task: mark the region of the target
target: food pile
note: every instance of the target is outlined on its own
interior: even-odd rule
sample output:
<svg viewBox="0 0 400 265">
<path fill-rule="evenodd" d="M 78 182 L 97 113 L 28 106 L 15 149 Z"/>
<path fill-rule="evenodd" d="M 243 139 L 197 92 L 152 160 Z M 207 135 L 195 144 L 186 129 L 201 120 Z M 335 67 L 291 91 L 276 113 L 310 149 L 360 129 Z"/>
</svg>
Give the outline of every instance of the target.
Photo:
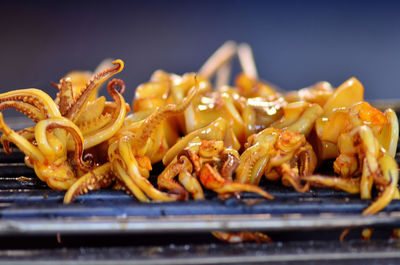
<svg viewBox="0 0 400 265">
<path fill-rule="evenodd" d="M 55 100 L 39 89 L 22 89 L 0 94 L 0 111 L 12 107 L 30 117 L 37 125 L 18 131 L 12 130 L 4 121 L 0 112 L 1 142 L 6 152 L 10 152 L 10 141 L 24 152 L 26 165 L 33 168 L 38 177 L 54 190 L 66 190 L 64 203 L 71 203 L 77 196 L 98 189 L 109 187 L 127 192 L 141 202 L 204 199 L 204 189 L 215 191 L 222 200 L 231 196 L 239 197 L 241 192 L 254 192 L 267 199 L 274 198 L 258 184 L 263 176 L 272 181 L 277 181 L 300 192 L 307 192 L 310 187 L 328 187 L 359 195 L 363 199 L 371 199 L 374 186 L 380 194 L 362 214 L 368 215 L 377 213 L 393 200 L 399 198 L 398 183 L 398 165 L 394 159 L 399 135 L 398 122 L 395 112 L 390 109 L 382 112 L 363 100 L 363 85 L 355 78 L 351 78 L 335 89 L 325 81 L 297 91 L 283 92 L 258 78 L 250 46 L 227 42 L 211 56 L 198 73 L 172 74 L 159 70 L 153 73 L 149 81 L 137 87 L 131 106 L 124 99 L 125 83 L 119 79 L 108 81 L 107 90 L 114 101 L 106 101 L 105 96 L 98 96 L 98 91 L 102 84 L 124 69 L 123 60 L 113 60 L 112 65 L 93 75 L 87 72 L 71 72 L 54 85 L 60 90 Z M 249 240 L 268 241 L 268 236 L 255 232 L 229 233 L 215 232 L 218 238 L 232 242 Z M 237 54 L 244 72 L 235 77 L 235 86 L 229 86 L 231 61 Z M 322 162 L 333 158 L 334 176 L 325 176 L 313 173 Z M 157 177 L 157 186 L 148 181 L 153 166 L 161 161 L 165 167 Z M 210 83 L 215 75 L 215 84 Z"/>
</svg>

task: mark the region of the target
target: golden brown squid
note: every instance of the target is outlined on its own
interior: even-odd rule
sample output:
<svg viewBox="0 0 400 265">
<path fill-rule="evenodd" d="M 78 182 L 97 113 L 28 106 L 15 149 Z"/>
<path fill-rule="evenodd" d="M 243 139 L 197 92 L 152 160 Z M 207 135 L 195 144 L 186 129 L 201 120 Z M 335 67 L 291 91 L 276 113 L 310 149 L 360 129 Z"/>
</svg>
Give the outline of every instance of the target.
<svg viewBox="0 0 400 265">
<path fill-rule="evenodd" d="M 57 117 L 62 116 L 70 119 L 73 123 L 79 127 L 84 137 L 84 149 L 87 149 L 105 141 L 114 135 L 123 124 L 127 112 L 130 107 L 125 105 L 125 101 L 121 94 L 125 89 L 125 85 L 122 80 L 114 80 L 109 83 L 108 90 L 115 102 L 106 102 L 104 97 L 96 97 L 98 89 L 108 78 L 122 71 L 124 64 L 122 60 L 116 60 L 112 62 L 115 65 L 89 78 L 87 72 L 75 72 L 60 80 L 60 84 L 56 85 L 60 90 L 54 102 L 46 93 L 36 89 L 29 89 L 17 90 L 6 93 L 0 95 L 0 99 L 2 102 L 1 109 L 12 107 L 25 113 L 35 121 L 38 121 L 50 117 Z M 34 127 L 30 127 L 16 133 L 24 136 L 27 139 L 33 140 L 34 136 Z M 68 145 L 68 150 L 73 151 L 74 147 L 73 139 L 69 136 Z M 8 147 L 7 138 L 3 135 L 1 139 L 4 145 Z"/>
<path fill-rule="evenodd" d="M 149 198 L 153 200 L 166 201 L 176 200 L 180 199 L 182 195 L 178 194 L 167 194 L 156 189 L 147 179 L 152 168 L 152 163 L 159 161 L 168 148 L 168 144 L 165 140 L 165 134 L 159 128 L 160 124 L 168 118 L 172 116 L 180 113 L 186 109 L 198 92 L 198 87 L 196 86 L 190 90 L 188 97 L 183 100 L 181 104 L 170 104 L 159 108 L 143 120 L 135 122 L 130 122 L 117 133 L 114 137 L 109 140 L 108 155 L 108 160 L 110 164 L 102 167 L 99 172 L 102 176 L 106 176 L 107 180 L 102 184 L 97 183 L 101 178 L 92 174 L 86 174 L 82 180 L 73 185 L 66 195 L 64 202 L 68 203 L 73 200 L 76 196 L 93 189 L 99 188 L 103 187 L 112 182 L 113 178 L 123 185 L 127 192 L 131 194 L 141 201 L 149 201 Z M 89 184 L 90 188 L 85 187 Z"/>
<path fill-rule="evenodd" d="M 258 186 L 244 183 L 234 182 L 233 175 L 239 163 L 239 155 L 237 151 L 233 149 L 224 147 L 224 142 L 215 140 L 201 140 L 199 136 L 195 136 L 175 157 L 158 177 L 158 184 L 159 188 L 175 191 L 184 190 L 192 195 L 195 200 L 205 199 L 203 191 L 203 187 L 218 193 L 220 198 L 225 198 L 233 194 L 237 194 L 244 191 L 256 193 L 268 199 L 273 199 L 273 197 Z M 235 233 L 218 231 L 211 233 L 217 238 L 224 241 L 234 243 L 249 241 L 262 242 L 269 242 L 272 240 L 266 235 L 259 232 L 241 232 Z M 178 181 L 174 181 L 176 176 L 178 176 Z"/>
<path fill-rule="evenodd" d="M 1 140 L 6 152 L 9 152 L 9 142 L 12 142 L 27 155 L 25 160 L 27 165 L 33 167 L 38 177 L 49 185 L 52 189 L 63 190 L 68 189 L 76 179 L 79 170 L 88 171 L 88 166 L 82 161 L 83 145 L 83 137 L 78 127 L 69 120 L 62 117 L 54 101 L 45 93 L 37 89 L 22 89 L 0 94 L 0 110 L 11 108 L 21 111 L 32 119 L 37 123 L 35 127 L 28 128 L 17 133 L 5 124 L 2 114 L 0 112 L 0 129 L 3 133 Z M 69 159 L 66 145 L 70 134 L 74 142 L 75 152 L 74 160 Z M 78 170 L 74 167 L 77 166 Z"/>
<path fill-rule="evenodd" d="M 35 127 L 35 146 L 30 142 L 7 126 L 4 122 L 2 113 L 0 113 L 0 129 L 7 138 L 7 140 L 12 142 L 27 156 L 30 165 L 32 165 L 36 174 L 40 179 L 48 184 L 52 189 L 59 190 L 64 190 L 69 188 L 77 179 L 77 172 L 75 166 L 84 171 L 89 171 L 89 166 L 82 160 L 83 148 L 83 137 L 78 128 L 68 119 L 61 117 L 50 118 L 39 121 Z M 74 160 L 70 161 L 67 155 L 66 138 L 67 133 L 71 134 L 75 142 L 75 151 Z M 64 131 L 61 134 L 60 130 Z"/>
<path fill-rule="evenodd" d="M 97 97 L 99 87 L 109 78 L 123 70 L 124 64 L 122 60 L 116 60 L 112 62 L 113 66 L 102 71 L 96 74 L 88 80 L 86 84 L 82 87 L 82 77 L 76 73 L 68 76 L 60 80 L 58 87 L 60 91 L 55 101 L 58 105 L 61 115 L 69 119 L 79 127 L 84 137 L 84 148 L 87 149 L 106 141 L 114 135 L 122 126 L 127 113 L 129 110 L 122 95 L 125 89 L 125 85 L 123 81 L 118 79 L 114 79 L 108 83 L 108 91 L 114 100 L 114 102 L 106 102 L 105 97 Z M 68 150 L 73 150 L 73 144 L 70 139 L 68 146 Z"/>
<path fill-rule="evenodd" d="M 137 88 L 132 105 L 133 114 L 127 115 L 130 110 L 123 97 L 125 86 L 123 80 L 113 79 L 107 87 L 113 103 L 98 95 L 99 86 L 124 68 L 123 60 L 114 60 L 111 66 L 93 75 L 87 72 L 73 72 L 62 78 L 56 87 L 60 90 L 55 101 L 42 91 L 35 89 L 17 90 L 0 95 L 0 109 L 13 108 L 23 112 L 35 121 L 37 125 L 15 132 L 5 124 L 0 113 L 0 129 L 5 134 L 0 138 L 5 150 L 9 152 L 9 142 L 16 144 L 26 155 L 26 163 L 35 169 L 36 174 L 52 188 L 59 190 L 68 189 L 63 201 L 68 204 L 81 194 L 113 185 L 114 189 L 122 189 L 140 201 L 171 201 L 188 199 L 189 195 L 196 200 L 205 198 L 203 188 L 215 191 L 221 199 L 234 195 L 238 197 L 242 191 L 257 193 L 265 198 L 272 199 L 271 195 L 258 186 L 263 175 L 270 180 L 280 180 L 284 186 L 291 186 L 299 192 L 306 192 L 310 185 L 336 188 L 352 193 L 360 193 L 362 199 L 371 199 L 374 185 L 379 192 L 379 197 L 362 213 L 367 216 L 381 210 L 395 198 L 400 198 L 398 187 L 398 165 L 394 159 L 399 131 L 396 114 L 390 109 L 383 113 L 363 101 L 363 87 L 357 79 L 351 77 L 334 91 L 328 82 L 321 82 L 298 91 L 286 93 L 259 79 L 250 47 L 245 44 L 237 45 L 233 42 L 227 42 L 203 65 L 198 74 L 188 73 L 181 76 L 160 71 L 154 72 L 150 80 Z M 230 242 L 241 242 L 245 241 L 268 242 L 270 237 L 258 232 L 213 232 L 217 238 Z M 317 165 L 326 159 L 334 159 L 333 168 L 337 176 L 312 175 Z M 234 88 L 229 86 L 231 60 L 237 53 L 244 72 L 236 77 Z M 149 179 L 153 164 L 163 161 L 165 169 L 157 178 L 158 187 L 154 187 Z M 214 87 L 209 81 L 216 74 Z M 91 164 L 87 164 L 82 157 L 90 158 Z M 371 230 L 365 230 L 364 235 L 370 235 Z"/>
<path fill-rule="evenodd" d="M 389 123 L 384 114 L 375 109 L 365 102 L 354 104 L 350 109 L 343 109 L 335 111 L 329 116 L 324 126 L 322 131 L 317 132 L 320 141 L 327 141 L 331 144 L 329 148 L 335 148 L 335 152 L 338 154 L 334 163 L 334 170 L 340 177 L 308 176 L 301 178 L 314 185 L 331 187 L 343 190 L 352 193 L 360 193 L 362 199 L 371 199 L 371 191 L 374 183 L 381 192 L 377 200 L 370 206 L 364 210 L 364 214 L 373 214 L 384 208 L 398 192 L 397 190 L 398 176 L 398 167 L 393 157 L 395 148 L 392 147 L 398 138 L 398 125 L 397 118 L 390 110 L 386 112 L 386 116 L 391 118 Z M 388 138 L 383 139 L 379 137 L 383 130 L 390 133 Z M 330 151 L 323 153 L 326 155 L 334 152 Z"/>
<path fill-rule="evenodd" d="M 303 192 L 307 191 L 309 187 L 308 183 L 304 185 L 301 182 L 301 177 L 312 174 L 317 164 L 317 158 L 311 146 L 306 140 L 304 135 L 286 130 L 282 131 L 278 129 L 268 128 L 250 137 L 246 145 L 246 150 L 240 155 L 240 164 L 236 172 L 236 181 L 243 183 L 248 183 L 258 185 L 263 174 L 268 180 L 277 180 L 281 179 L 284 186 L 291 186 L 299 192 Z"/>
<path fill-rule="evenodd" d="M 220 195 L 231 194 L 244 191 L 257 193 L 266 198 L 270 199 L 274 198 L 257 186 L 244 183 L 234 182 L 232 175 L 239 164 L 239 155 L 237 151 L 233 149 L 224 147 L 223 141 L 209 140 L 202 140 L 196 136 L 185 148 L 181 150 L 175 158 L 158 177 L 158 187 L 164 189 L 173 190 L 186 189 L 195 198 L 200 199 L 204 199 L 203 191 L 198 181 L 206 188 L 212 190 Z M 174 180 L 175 176 L 179 174 L 179 181 L 183 187 Z M 187 160 L 191 162 L 191 164 L 187 164 Z"/>
</svg>

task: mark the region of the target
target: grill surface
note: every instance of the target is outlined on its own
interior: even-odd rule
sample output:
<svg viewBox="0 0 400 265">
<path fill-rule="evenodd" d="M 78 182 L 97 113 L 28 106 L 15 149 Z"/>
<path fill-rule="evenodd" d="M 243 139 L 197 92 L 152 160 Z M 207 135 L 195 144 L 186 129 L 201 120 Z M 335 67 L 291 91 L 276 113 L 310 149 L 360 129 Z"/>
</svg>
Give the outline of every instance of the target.
<svg viewBox="0 0 400 265">
<path fill-rule="evenodd" d="M 394 201 L 378 215 L 362 217 L 360 213 L 372 202 L 359 199 L 359 196 L 329 189 L 318 189 L 302 194 L 276 183 L 264 181 L 261 186 L 277 198 L 273 200 L 266 200 L 254 194 L 242 194 L 242 201 L 232 198 L 222 202 L 211 192 L 206 193 L 207 200 L 199 201 L 164 203 L 140 203 L 122 192 L 110 190 L 95 191 L 81 196 L 71 205 L 62 205 L 64 193 L 51 190 L 35 176 L 33 170 L 26 167 L 23 162 L 24 155 L 14 147 L 12 155 L 6 155 L 1 148 L 0 155 L 0 232 L 2 248 L 7 250 L 0 251 L 0 262 L 31 263 L 34 258 L 38 263 L 67 264 L 78 261 L 88 264 L 98 264 L 100 260 L 107 264 L 115 262 L 159 264 L 175 264 L 254 263 L 279 261 L 283 264 L 301 263 L 306 260 L 318 262 L 324 259 L 327 265 L 340 259 L 343 264 L 360 260 L 370 263 L 376 259 L 388 262 L 400 257 L 400 242 L 387 240 L 390 236 L 391 228 L 400 227 L 400 201 Z M 208 232 L 215 231 L 266 231 L 276 241 L 286 242 L 267 245 L 244 244 L 240 245 L 227 245 L 214 239 Z M 362 227 L 375 227 L 374 241 L 361 244 L 358 240 Z M 348 238 L 355 240 L 343 245 L 337 241 L 343 228 L 355 228 Z M 199 249 L 213 254 L 204 259 L 199 254 Z M 377 247 L 377 240 L 382 240 L 383 247 Z M 116 253 L 125 252 L 130 253 L 120 257 Z M 183 260 L 179 253 L 186 253 L 187 257 Z M 148 251 L 156 253 L 147 255 Z M 333 254 L 332 249 L 338 249 Z"/>
<path fill-rule="evenodd" d="M 400 201 L 394 201 L 379 214 L 375 216 L 362 217 L 358 214 L 372 202 L 359 199 L 357 195 L 350 195 L 346 193 L 329 189 L 318 189 L 302 194 L 279 184 L 265 181 L 261 185 L 277 198 L 273 200 L 266 200 L 254 194 L 243 194 L 241 201 L 234 198 L 223 201 L 219 200 L 213 192 L 206 193 L 207 200 L 199 201 L 160 203 L 141 203 L 120 191 L 106 190 L 97 191 L 78 197 L 75 203 L 68 205 L 62 205 L 64 192 L 57 192 L 50 189 L 36 177 L 32 169 L 27 168 L 22 162 L 23 154 L 18 149 L 13 149 L 13 155 L 7 156 L 3 150 L 0 154 L 0 159 L 8 163 L 0 163 L 0 171 L 2 175 L 0 181 L 0 234 L 20 233 L 69 232 L 89 233 L 101 231 L 110 232 L 128 231 L 133 232 L 164 232 L 211 231 L 215 229 L 230 230 L 253 230 L 257 229 L 273 230 L 311 229 L 317 227 L 324 228 L 338 228 L 371 225 L 376 226 L 394 226 L 398 223 L 400 216 Z"/>
</svg>

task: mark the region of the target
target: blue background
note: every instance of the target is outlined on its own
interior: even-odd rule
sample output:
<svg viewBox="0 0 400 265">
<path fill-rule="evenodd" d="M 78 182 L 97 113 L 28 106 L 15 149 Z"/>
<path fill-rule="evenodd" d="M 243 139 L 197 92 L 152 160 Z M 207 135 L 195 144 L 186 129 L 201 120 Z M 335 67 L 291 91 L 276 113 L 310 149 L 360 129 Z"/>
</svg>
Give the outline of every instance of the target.
<svg viewBox="0 0 400 265">
<path fill-rule="evenodd" d="M 1 1 L 0 6 L 0 92 L 21 88 L 36 87 L 46 90 L 54 97 L 56 90 L 50 86 L 49 81 L 57 81 L 68 71 L 77 69 L 93 70 L 99 62 L 108 57 L 124 59 L 126 66 L 124 72 L 119 75 L 128 84 L 127 101 L 131 101 L 136 86 L 148 80 L 153 70 L 160 69 L 181 74 L 185 72 L 197 71 L 212 52 L 227 40 L 249 43 L 253 49 L 260 77 L 288 90 L 301 88 L 321 80 L 327 80 L 336 86 L 351 76 L 356 76 L 366 87 L 366 99 L 400 98 L 399 82 L 400 72 L 400 2 L 384 1 L 83 1 Z"/>
</svg>

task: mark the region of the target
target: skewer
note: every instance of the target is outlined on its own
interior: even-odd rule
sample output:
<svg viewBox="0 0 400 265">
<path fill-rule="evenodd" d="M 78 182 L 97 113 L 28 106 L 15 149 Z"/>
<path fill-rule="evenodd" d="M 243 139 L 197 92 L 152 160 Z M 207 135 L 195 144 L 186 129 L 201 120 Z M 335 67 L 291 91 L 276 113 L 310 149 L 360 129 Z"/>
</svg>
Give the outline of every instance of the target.
<svg viewBox="0 0 400 265">
<path fill-rule="evenodd" d="M 233 41 L 227 41 L 219 48 L 213 53 L 200 69 L 198 73 L 204 78 L 208 79 L 216 73 L 216 71 L 233 58 L 236 54 L 237 50 L 237 46 L 235 42 Z"/>
<path fill-rule="evenodd" d="M 232 62 L 230 61 L 223 65 L 217 70 L 216 75 L 215 83 L 215 87 L 217 90 L 221 90 L 221 88 L 227 85 L 229 85 L 231 76 L 232 68 Z"/>
<path fill-rule="evenodd" d="M 255 79 L 258 79 L 258 75 L 256 66 L 252 50 L 250 46 L 246 43 L 242 43 L 238 46 L 237 51 L 238 55 L 240 64 L 242 69 L 245 74 Z"/>
<path fill-rule="evenodd" d="M 249 76 L 254 79 L 259 80 L 257 69 L 254 58 L 252 50 L 249 44 L 245 43 L 241 43 L 238 47 L 237 51 L 240 64 L 243 72 L 248 76 Z M 262 81 L 267 84 L 271 87 L 276 91 L 283 94 L 287 92 L 286 91 L 278 86 L 268 81 L 263 79 Z"/>
</svg>

